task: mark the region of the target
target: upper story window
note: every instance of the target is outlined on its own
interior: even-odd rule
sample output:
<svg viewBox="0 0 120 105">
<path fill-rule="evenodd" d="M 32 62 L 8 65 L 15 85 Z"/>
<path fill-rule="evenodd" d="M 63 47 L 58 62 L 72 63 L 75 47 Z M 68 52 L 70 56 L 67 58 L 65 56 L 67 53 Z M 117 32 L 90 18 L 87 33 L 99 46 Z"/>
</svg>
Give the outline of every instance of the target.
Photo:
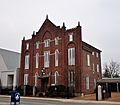
<svg viewBox="0 0 120 105">
<path fill-rule="evenodd" d="M 97 64 L 97 72 L 99 72 L 99 64 Z"/>
<path fill-rule="evenodd" d="M 39 49 L 39 46 L 40 42 L 38 40 L 36 43 L 36 49 Z"/>
<path fill-rule="evenodd" d="M 75 48 L 69 48 L 68 51 L 68 65 L 75 65 Z"/>
<path fill-rule="evenodd" d="M 50 45 L 50 39 L 46 39 L 45 41 L 44 39 L 44 47 L 49 47 Z"/>
<path fill-rule="evenodd" d="M 59 53 L 57 48 L 55 51 L 55 66 L 58 66 L 58 57 Z"/>
<path fill-rule="evenodd" d="M 96 53 L 96 57 L 98 58 L 99 57 L 99 53 L 97 51 Z"/>
<path fill-rule="evenodd" d="M 94 52 L 92 52 L 93 57 L 94 56 Z"/>
<path fill-rule="evenodd" d="M 95 67 L 93 62 L 93 73 L 95 71 Z"/>
<path fill-rule="evenodd" d="M 55 40 L 55 45 L 58 45 L 58 41 L 59 37 L 56 37 Z"/>
<path fill-rule="evenodd" d="M 29 43 L 27 43 L 26 46 L 26 50 L 30 49 L 29 48 Z"/>
<path fill-rule="evenodd" d="M 30 57 L 28 53 L 26 56 L 25 54 L 25 69 L 29 69 L 29 61 Z"/>
<path fill-rule="evenodd" d="M 49 63 L 50 57 L 49 58 L 50 54 L 50 51 L 45 51 L 44 54 L 44 67 L 49 67 Z"/>
<path fill-rule="evenodd" d="M 90 56 L 91 55 L 87 54 L 87 66 L 90 66 Z"/>
<path fill-rule="evenodd" d="M 36 53 L 36 68 L 40 67 L 39 66 L 39 53 Z"/>
<path fill-rule="evenodd" d="M 73 41 L 73 33 L 70 33 L 69 36 L 69 41 Z"/>
</svg>

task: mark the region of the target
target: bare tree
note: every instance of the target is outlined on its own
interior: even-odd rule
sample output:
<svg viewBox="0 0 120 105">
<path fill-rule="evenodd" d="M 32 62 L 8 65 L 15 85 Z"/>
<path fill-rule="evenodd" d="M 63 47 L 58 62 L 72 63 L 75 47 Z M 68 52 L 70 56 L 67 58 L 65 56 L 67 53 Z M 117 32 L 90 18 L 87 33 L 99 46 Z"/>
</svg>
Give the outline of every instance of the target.
<svg viewBox="0 0 120 105">
<path fill-rule="evenodd" d="M 104 77 L 113 78 L 120 77 L 120 64 L 119 63 L 112 60 L 108 63 L 110 64 L 105 63 L 104 66 L 104 71 L 103 75 Z"/>
</svg>

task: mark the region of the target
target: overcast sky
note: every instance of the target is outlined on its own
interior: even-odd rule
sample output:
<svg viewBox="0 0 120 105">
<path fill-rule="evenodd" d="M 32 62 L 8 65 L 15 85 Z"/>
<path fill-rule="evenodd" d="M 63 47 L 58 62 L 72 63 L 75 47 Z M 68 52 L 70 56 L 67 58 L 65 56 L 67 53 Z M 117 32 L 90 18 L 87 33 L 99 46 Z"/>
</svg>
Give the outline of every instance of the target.
<svg viewBox="0 0 120 105">
<path fill-rule="evenodd" d="M 79 20 L 82 27 L 82 33 L 83 41 L 84 41 L 102 50 L 102 63 L 107 62 L 112 59 L 119 62 L 120 58 L 120 0 L 0 0 L 0 48 L 2 48 L 14 51 L 21 52 L 21 41 L 25 35 L 26 39 L 31 38 L 32 32 L 34 31 L 38 31 L 45 19 L 47 13 L 49 18 L 54 24 L 61 27 L 64 21 L 67 28 L 67 29 L 78 26 L 77 25 Z"/>
</svg>

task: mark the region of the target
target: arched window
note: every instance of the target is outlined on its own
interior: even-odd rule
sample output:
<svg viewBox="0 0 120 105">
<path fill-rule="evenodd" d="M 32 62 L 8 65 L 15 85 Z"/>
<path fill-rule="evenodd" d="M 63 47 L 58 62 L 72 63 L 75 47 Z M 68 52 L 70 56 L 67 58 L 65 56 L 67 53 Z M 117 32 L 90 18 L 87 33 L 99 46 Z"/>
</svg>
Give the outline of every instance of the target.
<svg viewBox="0 0 120 105">
<path fill-rule="evenodd" d="M 25 69 L 29 69 L 29 62 L 30 56 L 28 52 L 25 56 Z"/>
<path fill-rule="evenodd" d="M 55 51 L 55 66 L 58 66 L 58 55 L 59 53 L 57 48 Z"/>
<path fill-rule="evenodd" d="M 75 48 L 68 48 L 68 65 L 75 65 Z"/>
<path fill-rule="evenodd" d="M 39 64 L 39 53 L 36 53 L 36 68 L 38 68 Z"/>
<path fill-rule="evenodd" d="M 55 85 L 59 84 L 58 83 L 58 78 L 59 74 L 57 70 L 54 75 L 55 77 Z"/>
<path fill-rule="evenodd" d="M 49 67 L 50 57 L 50 51 L 44 51 L 44 67 Z"/>
</svg>

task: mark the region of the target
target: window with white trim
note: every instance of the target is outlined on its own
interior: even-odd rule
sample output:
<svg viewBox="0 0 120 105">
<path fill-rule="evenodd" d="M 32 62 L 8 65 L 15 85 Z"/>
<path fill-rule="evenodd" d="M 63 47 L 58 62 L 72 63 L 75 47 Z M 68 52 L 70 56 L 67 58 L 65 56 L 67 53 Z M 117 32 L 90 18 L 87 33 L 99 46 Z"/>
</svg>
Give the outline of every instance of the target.
<svg viewBox="0 0 120 105">
<path fill-rule="evenodd" d="M 38 40 L 36 43 L 36 49 L 39 49 L 39 46 L 40 42 Z"/>
<path fill-rule="evenodd" d="M 93 62 L 93 73 L 95 71 L 95 67 Z"/>
<path fill-rule="evenodd" d="M 90 86 L 89 81 L 89 77 L 86 77 L 86 90 L 89 90 Z"/>
<path fill-rule="evenodd" d="M 93 57 L 94 55 L 94 50 L 92 53 Z"/>
<path fill-rule="evenodd" d="M 90 56 L 91 55 L 87 54 L 87 66 L 90 66 Z"/>
<path fill-rule="evenodd" d="M 28 74 L 24 74 L 24 85 L 28 85 Z"/>
<path fill-rule="evenodd" d="M 99 64 L 97 64 L 97 72 L 99 72 Z"/>
<path fill-rule="evenodd" d="M 73 33 L 72 33 L 70 34 L 69 35 L 69 41 L 73 41 Z"/>
<path fill-rule="evenodd" d="M 58 84 L 58 78 L 59 74 L 58 71 L 55 71 L 54 75 L 55 77 L 55 85 Z"/>
<path fill-rule="evenodd" d="M 40 67 L 39 66 L 39 53 L 36 53 L 36 68 Z"/>
<path fill-rule="evenodd" d="M 27 43 L 26 46 L 26 50 L 30 49 L 29 48 L 29 43 Z"/>
<path fill-rule="evenodd" d="M 57 48 L 55 51 L 55 66 L 58 66 L 58 60 L 59 52 Z"/>
<path fill-rule="evenodd" d="M 26 56 L 25 54 L 25 69 L 29 69 L 29 61 L 30 57 L 28 53 Z"/>
<path fill-rule="evenodd" d="M 44 54 L 44 67 L 49 67 L 50 54 L 50 51 L 45 51 Z"/>
<path fill-rule="evenodd" d="M 59 37 L 56 37 L 55 40 L 55 45 L 58 45 L 58 41 Z"/>
<path fill-rule="evenodd" d="M 50 39 L 46 39 L 45 41 L 44 39 L 44 47 L 49 47 L 50 45 Z"/>
<path fill-rule="evenodd" d="M 96 57 L 98 58 L 99 57 L 99 53 L 97 51 L 96 53 Z"/>
<path fill-rule="evenodd" d="M 75 48 L 68 48 L 68 65 L 75 65 Z"/>
</svg>

